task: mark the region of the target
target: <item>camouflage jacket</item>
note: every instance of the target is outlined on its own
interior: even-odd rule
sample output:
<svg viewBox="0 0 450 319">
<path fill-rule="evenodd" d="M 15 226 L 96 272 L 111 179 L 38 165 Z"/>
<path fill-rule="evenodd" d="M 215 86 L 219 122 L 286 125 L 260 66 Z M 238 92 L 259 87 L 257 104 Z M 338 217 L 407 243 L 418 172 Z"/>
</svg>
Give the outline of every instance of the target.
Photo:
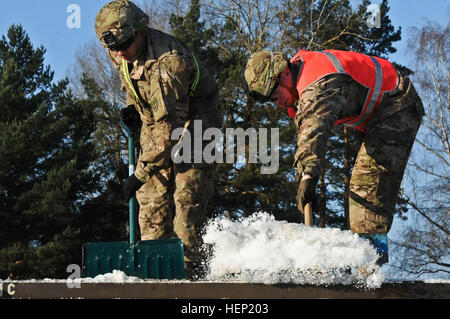
<svg viewBox="0 0 450 319">
<path fill-rule="evenodd" d="M 126 63 L 112 51 L 108 51 L 112 61 L 121 78 L 122 90 L 126 91 L 127 105 L 134 105 L 140 116 L 142 123 L 140 142 L 141 148 L 135 174 L 137 178 L 144 182 L 148 180 L 151 173 L 161 167 L 166 167 L 171 164 L 171 150 L 176 141 L 171 141 L 171 133 L 175 128 L 184 127 L 188 119 L 203 119 L 203 128 L 220 125 L 219 100 L 215 81 L 200 62 L 197 63 L 191 52 L 177 40 L 169 35 L 152 28 L 148 28 L 145 41 L 137 59 L 132 63 Z M 198 82 L 196 88 L 192 90 L 197 74 L 199 74 Z M 128 68 L 128 72 L 124 72 L 124 68 Z"/>
<path fill-rule="evenodd" d="M 341 118 L 353 116 L 359 114 L 367 93 L 367 89 L 346 75 L 337 74 L 324 77 L 303 91 L 301 98 L 296 103 L 297 112 L 295 119 L 297 130 L 297 149 L 294 159 L 294 166 L 300 175 L 307 174 L 318 178 L 321 173 L 321 162 L 325 157 L 328 141 L 337 120 Z M 422 105 L 418 96 L 410 93 L 406 84 L 410 83 L 408 78 L 399 75 L 399 85 L 395 90 L 384 95 L 372 118 L 367 123 L 368 127 L 379 121 L 413 104 Z M 423 109 L 418 112 L 423 114 Z"/>
</svg>

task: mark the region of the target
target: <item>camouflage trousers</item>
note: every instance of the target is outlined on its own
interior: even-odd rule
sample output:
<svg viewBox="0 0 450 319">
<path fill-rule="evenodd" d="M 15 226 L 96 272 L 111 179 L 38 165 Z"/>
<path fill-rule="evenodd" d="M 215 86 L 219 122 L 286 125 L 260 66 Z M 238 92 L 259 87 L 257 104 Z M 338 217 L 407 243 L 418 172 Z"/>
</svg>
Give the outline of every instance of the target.
<svg viewBox="0 0 450 319">
<path fill-rule="evenodd" d="M 198 168 L 193 167 L 174 165 L 166 169 L 161 169 L 153 174 L 150 178 L 136 193 L 136 198 L 139 204 L 139 222 L 142 240 L 150 240 L 177 236 L 183 241 L 185 258 L 185 262 L 199 262 L 201 258 L 200 250 L 202 243 L 200 231 L 207 218 L 207 204 L 213 192 L 214 180 L 214 166 Z"/>
<path fill-rule="evenodd" d="M 391 229 L 398 194 L 412 147 L 424 113 L 422 102 L 409 78 L 401 78 L 397 91 L 386 93 L 373 118 L 368 124 L 364 138 L 355 163 L 350 181 L 349 216 L 351 230 L 355 233 L 386 233 Z"/>
</svg>

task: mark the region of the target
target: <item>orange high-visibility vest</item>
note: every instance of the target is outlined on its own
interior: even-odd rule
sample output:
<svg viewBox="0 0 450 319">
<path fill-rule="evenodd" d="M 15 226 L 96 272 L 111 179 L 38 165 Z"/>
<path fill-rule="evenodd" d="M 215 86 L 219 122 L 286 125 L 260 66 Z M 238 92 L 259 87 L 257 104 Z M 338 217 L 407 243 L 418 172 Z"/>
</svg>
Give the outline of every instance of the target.
<svg viewBox="0 0 450 319">
<path fill-rule="evenodd" d="M 364 132 L 364 127 L 374 113 L 382 98 L 384 93 L 394 90 L 398 84 L 398 75 L 393 65 L 388 61 L 384 59 L 370 56 L 355 52 L 334 50 L 316 51 L 310 51 L 300 50 L 291 60 L 292 64 L 301 60 L 303 64 L 296 87 L 300 98 L 305 89 L 327 75 L 332 74 L 346 74 L 352 77 L 354 80 L 368 89 L 368 93 L 359 115 L 351 117 L 339 119 L 334 125 L 341 123 L 346 126 Z"/>
</svg>

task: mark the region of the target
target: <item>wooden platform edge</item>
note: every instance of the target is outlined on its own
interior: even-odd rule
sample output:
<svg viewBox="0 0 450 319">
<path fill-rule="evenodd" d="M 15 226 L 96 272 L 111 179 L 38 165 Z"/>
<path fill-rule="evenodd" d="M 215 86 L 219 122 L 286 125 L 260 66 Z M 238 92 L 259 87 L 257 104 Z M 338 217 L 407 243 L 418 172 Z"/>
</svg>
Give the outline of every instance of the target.
<svg viewBox="0 0 450 319">
<path fill-rule="evenodd" d="M 0 298 L 7 299 L 111 299 L 119 298 L 124 299 L 268 299 L 412 299 L 450 299 L 450 283 L 403 282 L 393 283 L 385 283 L 379 288 L 367 289 L 341 285 L 324 287 L 320 286 L 311 286 L 288 284 L 270 285 L 247 283 L 192 282 L 187 281 L 175 282 L 166 281 L 160 282 L 103 283 L 80 283 L 78 288 L 75 283 L 59 282 L 40 282 L 0 281 Z"/>
</svg>

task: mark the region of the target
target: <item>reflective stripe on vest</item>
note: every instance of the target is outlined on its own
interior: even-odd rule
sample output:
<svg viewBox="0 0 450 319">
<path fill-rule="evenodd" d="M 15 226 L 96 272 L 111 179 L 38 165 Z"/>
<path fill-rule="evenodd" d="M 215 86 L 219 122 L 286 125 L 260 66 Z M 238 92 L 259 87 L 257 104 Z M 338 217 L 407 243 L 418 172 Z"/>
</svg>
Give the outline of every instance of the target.
<svg viewBox="0 0 450 319">
<path fill-rule="evenodd" d="M 379 103 L 379 99 L 381 96 L 381 90 L 383 79 L 383 71 L 378 61 L 374 57 L 368 56 L 373 62 L 375 66 L 375 85 L 373 89 L 369 90 L 368 94 L 367 94 L 365 103 L 359 116 L 354 117 L 345 119 L 338 120 L 335 124 L 336 125 L 340 123 L 348 127 L 358 129 L 363 129 L 364 124 L 365 124 Z M 346 73 L 342 65 L 336 56 L 329 52 L 318 51 L 325 54 L 326 54 L 333 64 L 339 73 Z"/>
<path fill-rule="evenodd" d="M 375 86 L 371 92 L 369 92 L 366 98 L 366 102 L 362 111 L 358 118 L 354 120 L 343 122 L 343 124 L 349 127 L 354 128 L 364 125 L 380 102 L 380 97 L 382 96 L 381 92 L 381 88 L 383 80 L 383 71 L 380 65 L 377 60 L 372 57 L 370 57 L 374 63 L 376 68 L 375 81 Z M 371 94 L 370 99 L 368 98 Z"/>
<path fill-rule="evenodd" d="M 368 93 L 366 97 L 365 102 L 359 115 L 347 118 L 340 119 L 334 124 L 336 125 L 340 123 L 351 128 L 364 131 L 364 127 L 373 114 L 381 99 L 384 93 L 396 89 L 398 82 L 398 77 L 395 69 L 389 61 L 355 52 L 334 50 L 320 51 L 315 52 L 301 50 L 291 59 L 291 63 L 302 59 L 303 67 L 297 84 L 297 88 L 300 97 L 304 89 L 316 82 L 325 76 L 331 74 L 346 74 L 352 77 L 356 81 L 368 89 Z"/>
<path fill-rule="evenodd" d="M 130 75 L 128 66 L 128 62 L 126 60 L 122 60 L 122 65 L 123 73 L 125 80 L 132 91 L 134 95 L 137 100 L 141 105 L 145 105 L 142 100 L 141 100 L 139 95 L 138 95 L 134 85 L 132 82 Z"/>
<path fill-rule="evenodd" d="M 134 85 L 131 79 L 128 66 L 128 62 L 126 60 L 122 60 L 122 65 L 123 73 L 125 80 L 132 91 L 137 100 L 141 105 L 145 105 L 138 94 Z M 196 57 L 193 53 L 191 53 L 196 67 L 196 75 L 194 80 L 190 87 L 189 96 L 193 96 L 194 93 L 200 78 L 200 70 L 197 58 Z"/>
<path fill-rule="evenodd" d="M 190 91 L 190 96 L 193 96 L 194 93 L 200 78 L 200 70 L 199 66 L 198 61 L 195 54 L 193 53 L 190 54 L 192 55 L 196 68 L 196 76 L 191 86 Z"/>
</svg>

